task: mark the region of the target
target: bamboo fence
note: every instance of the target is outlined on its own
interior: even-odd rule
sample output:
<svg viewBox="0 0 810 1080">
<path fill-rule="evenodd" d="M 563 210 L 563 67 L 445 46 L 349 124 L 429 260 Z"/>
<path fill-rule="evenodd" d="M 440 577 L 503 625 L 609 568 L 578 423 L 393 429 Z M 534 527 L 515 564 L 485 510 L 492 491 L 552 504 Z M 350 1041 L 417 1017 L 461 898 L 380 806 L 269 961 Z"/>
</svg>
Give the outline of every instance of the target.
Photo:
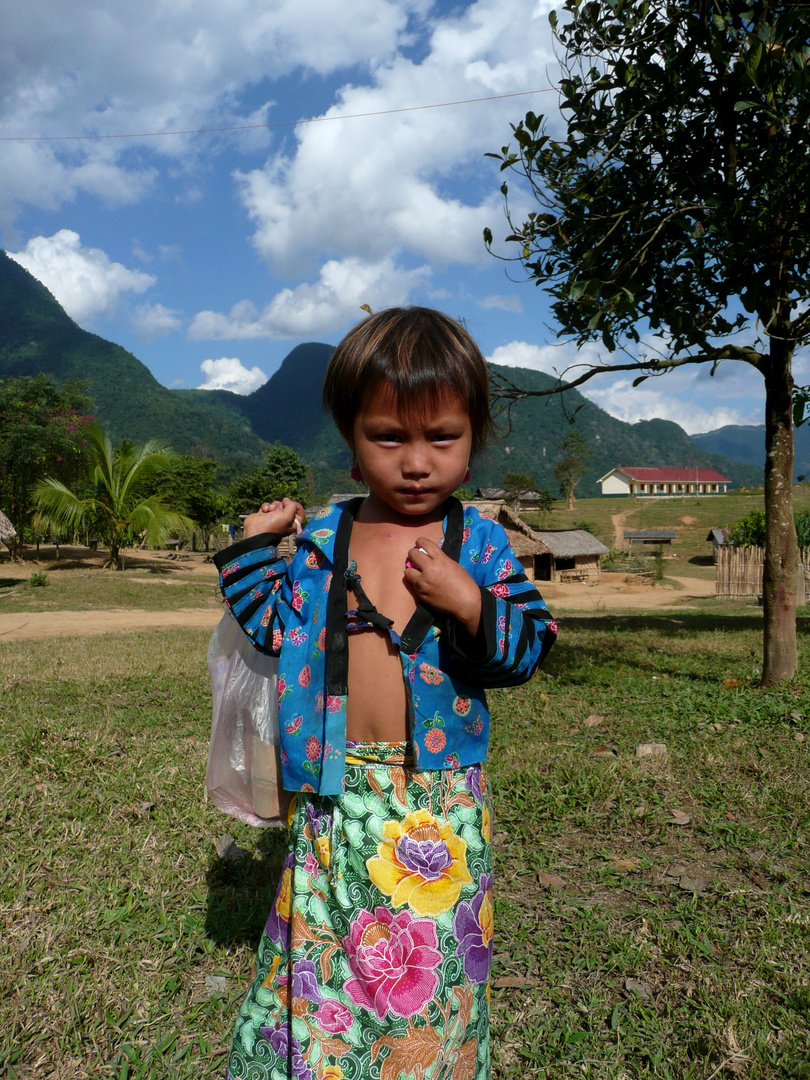
<svg viewBox="0 0 810 1080">
<path fill-rule="evenodd" d="M 726 598 L 756 598 L 762 594 L 763 586 L 764 549 L 757 547 L 745 547 L 723 546 L 717 550 L 716 577 L 716 596 Z M 801 559 L 804 581 L 810 580 L 810 550 L 804 552 Z"/>
</svg>

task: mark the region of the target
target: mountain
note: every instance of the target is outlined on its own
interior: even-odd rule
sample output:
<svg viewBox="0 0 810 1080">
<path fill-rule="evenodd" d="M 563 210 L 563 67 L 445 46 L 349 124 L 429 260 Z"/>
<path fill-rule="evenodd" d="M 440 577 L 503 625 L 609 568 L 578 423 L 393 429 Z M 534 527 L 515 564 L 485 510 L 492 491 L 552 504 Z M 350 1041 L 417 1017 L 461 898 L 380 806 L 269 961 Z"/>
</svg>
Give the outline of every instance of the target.
<svg viewBox="0 0 810 1080">
<path fill-rule="evenodd" d="M 85 379 L 99 415 L 115 442 L 126 436 L 137 441 L 152 437 L 166 440 L 180 452 L 206 454 L 223 465 L 224 478 L 257 462 L 266 444 L 277 440 L 295 448 L 314 473 L 317 488 L 323 492 L 345 482 L 351 457 L 332 421 L 320 405 L 321 385 L 333 346 L 310 342 L 294 348 L 265 385 L 246 397 L 223 391 L 167 389 L 157 382 L 143 363 L 122 347 L 77 327 L 42 283 L 0 251 L 0 378 L 45 372 L 59 381 Z M 698 447 L 677 424 L 660 419 L 631 424 L 615 419 L 573 390 L 564 397 L 526 398 L 498 417 L 500 432 L 485 454 L 473 463 L 472 485 L 496 486 L 507 471 L 529 473 L 540 487 L 556 490 L 553 468 L 559 456 L 557 444 L 570 429 L 568 417 L 576 413 L 576 425 L 593 454 L 577 495 L 600 495 L 597 479 L 616 465 L 706 466 L 716 468 L 738 485 L 755 486 L 762 482 L 762 468 L 735 462 L 708 447 Z M 547 389 L 555 383 L 552 377 L 525 369 L 501 367 L 497 370 L 525 389 Z"/>
<path fill-rule="evenodd" d="M 506 471 L 527 472 L 536 478 L 539 486 L 557 490 L 553 469 L 559 456 L 556 445 L 571 428 L 568 417 L 576 415 L 576 428 L 582 435 L 592 454 L 587 473 L 576 489 L 579 497 L 601 496 L 601 489 L 596 481 L 616 465 L 701 467 L 714 468 L 730 479 L 735 486 L 753 487 L 762 484 L 762 470 L 734 461 L 720 453 L 711 453 L 697 447 L 682 428 L 671 421 L 656 419 L 629 424 L 613 417 L 574 390 L 563 395 L 522 400 L 513 405 L 510 416 L 503 413 L 498 418 L 503 435 L 489 450 L 474 472 L 475 483 L 495 484 Z M 556 381 L 553 377 L 526 369 L 498 366 L 497 372 L 527 391 L 549 389 Z"/>
<path fill-rule="evenodd" d="M 721 453 L 733 460 L 764 469 L 765 459 L 765 425 L 749 426 L 737 426 L 729 425 L 709 432 L 693 435 L 692 440 L 699 448 L 709 453 Z M 810 476 L 810 424 L 794 429 L 794 475 Z"/>
<path fill-rule="evenodd" d="M 0 251 L 0 378 L 44 373 L 52 375 L 57 382 L 84 379 L 97 410 L 115 443 L 125 436 L 139 442 L 152 437 L 168 440 L 177 451 L 207 455 L 233 468 L 242 468 L 260 459 L 263 444 L 240 409 L 229 400 L 237 395 L 207 399 L 187 398 L 159 384 L 143 363 L 122 347 L 78 327 L 40 282 L 4 253 Z"/>
</svg>

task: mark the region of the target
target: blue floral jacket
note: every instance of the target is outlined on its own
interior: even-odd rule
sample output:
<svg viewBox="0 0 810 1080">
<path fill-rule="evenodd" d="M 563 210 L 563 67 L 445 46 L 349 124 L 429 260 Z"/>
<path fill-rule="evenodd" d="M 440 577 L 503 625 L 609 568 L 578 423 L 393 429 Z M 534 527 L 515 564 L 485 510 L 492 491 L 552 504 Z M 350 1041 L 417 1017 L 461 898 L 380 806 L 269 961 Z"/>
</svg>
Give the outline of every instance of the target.
<svg viewBox="0 0 810 1080">
<path fill-rule="evenodd" d="M 297 551 L 288 567 L 275 551 L 280 538 L 270 532 L 242 540 L 215 556 L 225 603 L 258 649 L 279 656 L 278 699 L 284 788 L 340 795 L 345 773 L 348 653 L 346 576 L 352 524 L 362 498 L 320 510 L 297 540 Z M 557 629 L 539 593 L 526 578 L 501 526 L 454 498 L 448 500 L 442 551 L 461 565 L 482 589 L 482 627 L 474 639 L 451 619 L 420 604 L 400 637 L 391 632 L 399 651 L 409 702 L 410 738 L 418 768 L 454 768 L 482 761 L 487 756 L 489 717 L 484 690 L 488 687 L 518 685 L 531 677 L 553 644 Z"/>
</svg>

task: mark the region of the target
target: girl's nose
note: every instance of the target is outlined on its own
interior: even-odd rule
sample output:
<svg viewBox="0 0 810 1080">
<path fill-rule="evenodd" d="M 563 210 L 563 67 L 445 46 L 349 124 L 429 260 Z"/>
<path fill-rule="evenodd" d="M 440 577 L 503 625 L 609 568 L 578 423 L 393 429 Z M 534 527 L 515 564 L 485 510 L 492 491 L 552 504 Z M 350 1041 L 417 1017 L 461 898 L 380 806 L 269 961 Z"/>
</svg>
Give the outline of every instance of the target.
<svg viewBox="0 0 810 1080">
<path fill-rule="evenodd" d="M 409 477 L 421 477 L 429 475 L 430 471 L 429 458 L 427 448 L 419 446 L 408 446 L 403 457 L 402 468 L 403 475 Z"/>
</svg>

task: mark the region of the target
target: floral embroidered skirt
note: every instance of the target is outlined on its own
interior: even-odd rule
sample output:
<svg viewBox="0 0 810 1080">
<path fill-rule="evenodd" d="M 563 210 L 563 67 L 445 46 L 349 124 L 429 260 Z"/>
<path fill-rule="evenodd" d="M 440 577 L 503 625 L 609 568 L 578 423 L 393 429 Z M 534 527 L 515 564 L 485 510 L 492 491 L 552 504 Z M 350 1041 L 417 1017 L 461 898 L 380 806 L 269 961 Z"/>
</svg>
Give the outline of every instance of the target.
<svg viewBox="0 0 810 1080">
<path fill-rule="evenodd" d="M 259 948 L 256 977 L 239 1012 L 228 1062 L 227 1080 L 398 1080 L 415 1075 L 427 1080 L 489 1080 L 489 989 L 493 920 L 490 798 L 483 766 L 420 772 L 407 763 L 404 744 L 358 743 L 349 745 L 344 796 L 331 797 L 300 793 L 291 810 L 290 851 Z"/>
</svg>

